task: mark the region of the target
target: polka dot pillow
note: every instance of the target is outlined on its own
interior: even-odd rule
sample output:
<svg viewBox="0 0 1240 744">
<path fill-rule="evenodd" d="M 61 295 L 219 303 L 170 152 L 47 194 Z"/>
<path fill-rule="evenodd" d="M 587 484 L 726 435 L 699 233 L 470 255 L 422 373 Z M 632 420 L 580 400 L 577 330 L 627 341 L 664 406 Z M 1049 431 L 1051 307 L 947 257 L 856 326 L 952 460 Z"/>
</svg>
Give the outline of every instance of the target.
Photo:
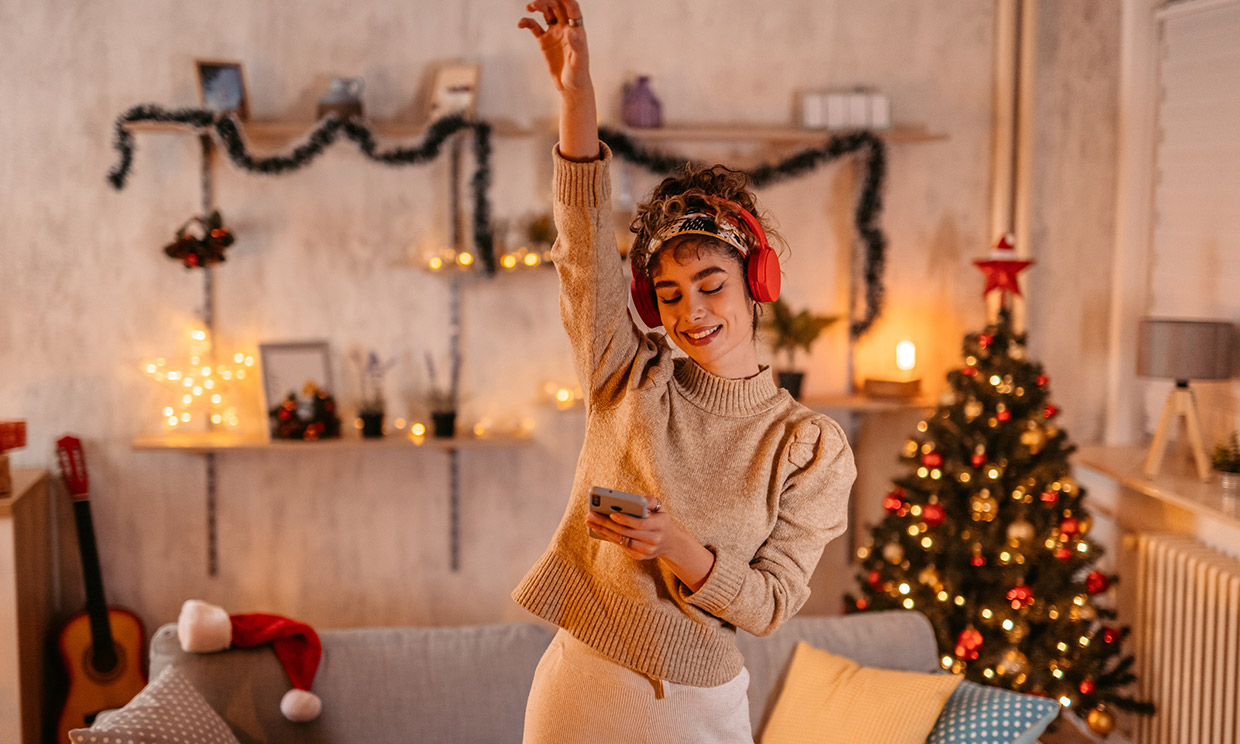
<svg viewBox="0 0 1240 744">
<path fill-rule="evenodd" d="M 227 725 L 194 688 L 186 678 L 173 667 L 168 667 L 124 707 L 100 719 L 89 729 L 74 729 L 69 732 L 70 741 L 74 744 L 204 744 L 240 744 Z"/>
<path fill-rule="evenodd" d="M 926 740 L 927 744 L 1034 744 L 1037 738 L 1058 715 L 1061 706 L 1053 700 L 973 683 L 966 680 L 959 685 L 948 699 L 941 712 L 935 726 Z"/>
</svg>

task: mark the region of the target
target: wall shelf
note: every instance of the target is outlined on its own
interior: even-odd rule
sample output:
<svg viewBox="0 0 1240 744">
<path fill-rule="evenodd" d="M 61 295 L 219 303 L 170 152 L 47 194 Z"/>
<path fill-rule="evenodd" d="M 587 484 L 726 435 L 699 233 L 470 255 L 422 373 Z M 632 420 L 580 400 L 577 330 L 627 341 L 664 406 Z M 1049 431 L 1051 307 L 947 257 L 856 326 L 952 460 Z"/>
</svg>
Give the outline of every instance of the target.
<svg viewBox="0 0 1240 744">
<path fill-rule="evenodd" d="M 632 137 L 647 141 L 690 141 L 713 142 L 739 141 L 755 143 L 812 145 L 819 144 L 830 137 L 849 134 L 860 130 L 831 130 L 772 125 L 740 125 L 679 124 L 655 128 L 636 128 L 616 127 L 618 131 Z M 897 125 L 885 130 L 868 130 L 886 142 L 905 144 L 948 140 L 947 134 L 931 133 L 922 125 Z"/>
<path fill-rule="evenodd" d="M 937 403 L 931 398 L 923 397 L 904 399 L 874 397 L 857 394 L 834 394 L 805 398 L 800 401 L 803 405 L 817 412 L 846 411 L 853 413 L 883 413 L 929 409 L 934 409 Z"/>
<path fill-rule="evenodd" d="M 272 452 L 305 454 L 329 452 L 372 451 L 403 449 L 422 449 L 444 451 L 463 449 L 507 448 L 532 441 L 528 435 L 496 434 L 479 437 L 470 435 L 442 438 L 430 436 L 416 437 L 400 434 L 371 439 L 352 436 L 308 442 L 297 440 L 273 440 L 259 436 L 245 436 L 221 432 L 202 432 L 198 433 L 174 433 L 138 436 L 131 443 L 135 451 L 171 451 L 189 454 L 203 454 L 219 452 Z"/>
<path fill-rule="evenodd" d="M 258 141 L 273 142 L 294 140 L 313 131 L 319 125 L 317 121 L 271 120 L 247 120 L 239 122 L 245 137 Z M 360 120 L 377 136 L 394 139 L 414 139 L 422 136 L 427 130 L 426 125 L 386 120 L 372 120 L 364 118 Z M 201 133 L 192 125 L 173 122 L 136 121 L 125 123 L 125 128 L 132 132 L 187 135 L 196 135 Z M 540 128 L 523 127 L 507 120 L 488 120 L 495 135 L 514 137 L 533 136 L 545 132 Z"/>
</svg>

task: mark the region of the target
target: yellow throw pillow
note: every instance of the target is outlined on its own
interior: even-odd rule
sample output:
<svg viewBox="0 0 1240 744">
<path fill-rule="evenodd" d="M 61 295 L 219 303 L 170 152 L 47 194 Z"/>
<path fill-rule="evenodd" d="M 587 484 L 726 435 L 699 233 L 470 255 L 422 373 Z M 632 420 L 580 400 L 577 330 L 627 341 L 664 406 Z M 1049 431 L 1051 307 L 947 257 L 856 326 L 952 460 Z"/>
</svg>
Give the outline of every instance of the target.
<svg viewBox="0 0 1240 744">
<path fill-rule="evenodd" d="M 762 737 L 763 744 L 922 744 L 932 730 L 943 706 L 962 678 L 956 675 L 916 673 L 863 667 L 848 659 L 814 648 L 802 641 L 796 647 L 786 680 Z"/>
</svg>

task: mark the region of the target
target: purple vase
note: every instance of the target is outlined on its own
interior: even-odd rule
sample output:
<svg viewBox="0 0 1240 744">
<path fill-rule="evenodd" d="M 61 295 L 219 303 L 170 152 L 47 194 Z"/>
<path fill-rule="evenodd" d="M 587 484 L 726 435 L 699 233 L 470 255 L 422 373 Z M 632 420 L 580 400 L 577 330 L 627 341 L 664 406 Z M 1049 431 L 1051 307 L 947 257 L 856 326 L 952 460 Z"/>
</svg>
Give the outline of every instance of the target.
<svg viewBox="0 0 1240 744">
<path fill-rule="evenodd" d="M 625 125 L 634 128 L 656 128 L 662 126 L 662 117 L 661 104 L 650 87 L 648 76 L 639 76 L 635 83 L 629 83 L 624 86 L 623 99 L 623 118 Z"/>
</svg>

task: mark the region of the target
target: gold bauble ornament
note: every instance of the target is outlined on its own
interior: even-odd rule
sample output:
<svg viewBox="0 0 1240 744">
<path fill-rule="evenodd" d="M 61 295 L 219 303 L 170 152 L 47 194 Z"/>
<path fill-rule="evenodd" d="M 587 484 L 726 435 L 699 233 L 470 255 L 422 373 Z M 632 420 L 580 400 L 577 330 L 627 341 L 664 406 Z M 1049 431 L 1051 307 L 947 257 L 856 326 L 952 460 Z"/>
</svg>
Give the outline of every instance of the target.
<svg viewBox="0 0 1240 744">
<path fill-rule="evenodd" d="M 1092 605 L 1086 604 L 1082 606 L 1078 606 L 1074 604 L 1070 610 L 1070 616 L 1072 620 L 1077 621 L 1086 620 L 1086 621 L 1095 619 L 1097 616 L 1097 611 Z"/>
<path fill-rule="evenodd" d="M 887 561 L 892 564 L 900 564 L 904 557 L 904 551 L 902 546 L 898 543 L 894 542 L 889 542 L 882 549 L 882 554 Z"/>
<path fill-rule="evenodd" d="M 1030 669 L 1029 661 L 1025 654 L 1018 649 L 1013 647 L 1006 650 L 1000 657 L 995 666 L 995 671 L 998 676 L 1005 678 L 1014 678 L 1027 675 Z"/>
<path fill-rule="evenodd" d="M 1113 716 L 1106 707 L 1100 705 L 1089 712 L 1087 716 L 1087 724 L 1093 732 L 1104 736 L 1109 735 L 1115 729 L 1115 720 Z"/>
<path fill-rule="evenodd" d="M 1007 537 L 1012 540 L 1018 543 L 1029 541 L 1033 539 L 1035 532 L 1034 526 L 1029 522 L 1022 518 L 1010 524 L 1007 529 Z"/>
<path fill-rule="evenodd" d="M 964 412 L 968 420 L 971 421 L 975 419 L 983 413 L 984 407 L 980 401 L 971 398 L 964 406 Z"/>
<path fill-rule="evenodd" d="M 998 508 L 998 501 L 992 497 L 988 489 L 984 489 L 971 497 L 970 502 L 970 511 L 972 519 L 976 521 L 990 522 L 994 520 L 997 514 Z"/>
<path fill-rule="evenodd" d="M 1035 428 L 1026 431 L 1021 434 L 1020 439 L 1021 443 L 1029 449 L 1031 454 L 1037 455 L 1045 446 L 1047 439 L 1045 432 L 1039 428 Z"/>
</svg>

